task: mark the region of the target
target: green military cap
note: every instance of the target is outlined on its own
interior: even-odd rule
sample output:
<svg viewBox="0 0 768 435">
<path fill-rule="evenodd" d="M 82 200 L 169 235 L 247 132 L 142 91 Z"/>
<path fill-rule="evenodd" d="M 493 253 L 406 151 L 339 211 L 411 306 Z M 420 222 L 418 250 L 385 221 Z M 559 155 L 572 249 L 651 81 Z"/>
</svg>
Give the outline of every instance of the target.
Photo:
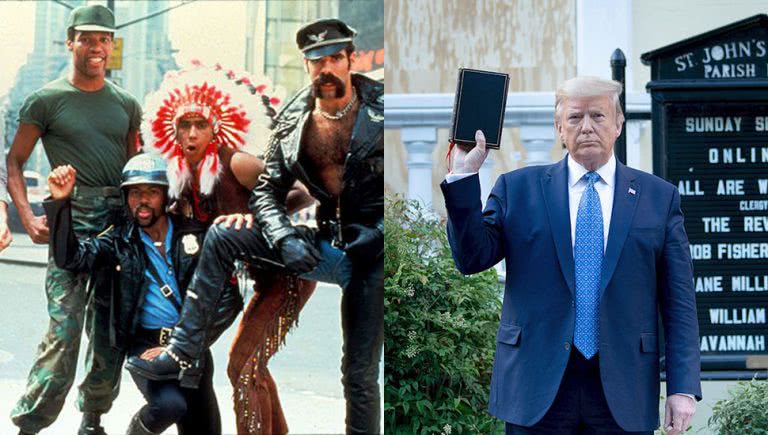
<svg viewBox="0 0 768 435">
<path fill-rule="evenodd" d="M 107 8 L 101 5 L 90 5 L 74 8 L 70 14 L 67 29 L 73 28 L 78 31 L 84 31 L 115 32 L 115 19 L 113 13 Z"/>
<path fill-rule="evenodd" d="M 305 58 L 310 60 L 319 59 L 325 56 L 334 54 L 342 50 L 351 42 L 357 33 L 355 29 L 349 26 L 341 20 L 334 18 L 324 18 L 305 25 L 297 31 L 296 40 L 298 47 L 303 53 Z"/>
</svg>

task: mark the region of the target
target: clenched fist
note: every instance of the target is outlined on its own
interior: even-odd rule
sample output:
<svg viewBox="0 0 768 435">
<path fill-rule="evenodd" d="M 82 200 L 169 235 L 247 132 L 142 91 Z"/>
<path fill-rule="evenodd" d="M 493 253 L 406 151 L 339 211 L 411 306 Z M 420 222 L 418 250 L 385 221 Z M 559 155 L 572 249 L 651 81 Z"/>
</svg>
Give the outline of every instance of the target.
<svg viewBox="0 0 768 435">
<path fill-rule="evenodd" d="M 47 179 L 49 190 L 53 199 L 58 200 L 67 198 L 72 194 L 76 179 L 76 170 L 70 165 L 64 165 L 58 167 L 51 171 Z"/>
</svg>

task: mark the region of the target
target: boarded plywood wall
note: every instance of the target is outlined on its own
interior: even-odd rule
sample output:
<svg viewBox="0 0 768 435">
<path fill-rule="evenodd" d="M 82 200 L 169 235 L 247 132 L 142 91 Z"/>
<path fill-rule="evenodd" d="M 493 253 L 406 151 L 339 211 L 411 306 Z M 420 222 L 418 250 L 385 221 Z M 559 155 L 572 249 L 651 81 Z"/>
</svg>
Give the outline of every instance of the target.
<svg viewBox="0 0 768 435">
<path fill-rule="evenodd" d="M 455 93 L 457 70 L 460 66 L 499 71 L 510 74 L 510 92 L 541 91 L 554 91 L 558 83 L 574 75 L 576 70 L 576 31 L 575 2 L 571 0 L 520 0 L 516 1 L 468 0 L 390 0 L 385 3 L 385 80 L 387 93 Z M 398 131 L 388 131 L 385 135 L 386 149 L 385 176 L 387 192 L 407 193 L 407 159 Z M 503 151 L 496 153 L 494 171 L 497 175 L 523 165 L 518 158 L 525 158 L 525 151 L 520 144 L 517 132 L 508 130 L 504 134 Z M 447 149 L 447 133 L 441 130 L 433 156 L 433 177 L 435 208 L 442 212 L 442 199 L 437 186 L 445 173 L 444 157 Z M 557 154 L 557 147 L 553 143 L 553 153 Z"/>
<path fill-rule="evenodd" d="M 388 93 L 422 93 L 451 92 L 455 91 L 456 73 L 458 67 L 471 67 L 502 71 L 511 74 L 510 91 L 552 91 L 559 82 L 573 75 L 575 71 L 575 2 L 568 0 L 471 1 L 445 0 L 392 0 L 385 3 L 385 51 L 387 56 L 385 74 Z"/>
</svg>

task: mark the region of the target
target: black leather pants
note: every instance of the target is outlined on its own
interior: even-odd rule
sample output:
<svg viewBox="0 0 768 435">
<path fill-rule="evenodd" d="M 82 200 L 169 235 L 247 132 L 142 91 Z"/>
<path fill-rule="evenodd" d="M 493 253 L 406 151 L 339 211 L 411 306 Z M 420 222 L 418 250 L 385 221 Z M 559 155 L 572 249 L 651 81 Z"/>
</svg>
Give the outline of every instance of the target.
<svg viewBox="0 0 768 435">
<path fill-rule="evenodd" d="M 351 267 L 329 268 L 336 270 L 344 269 L 349 276 L 336 276 L 316 279 L 336 284 L 345 284 L 342 300 L 342 323 L 344 339 L 342 365 L 342 378 L 347 406 L 347 433 L 378 433 L 380 429 L 380 400 L 378 376 L 383 340 L 383 255 L 375 260 L 364 265 L 351 263 Z M 280 255 L 270 248 L 258 228 L 237 231 L 212 225 L 206 236 L 197 269 L 188 289 L 180 320 L 172 334 L 171 345 L 191 358 L 198 359 L 205 349 L 201 344 L 209 342 L 209 334 L 223 286 L 232 275 L 235 259 L 257 264 L 281 263 Z M 317 246 L 322 243 L 327 249 L 328 243 L 315 239 L 313 231 L 304 227 L 297 227 L 302 237 Z M 320 249 L 324 254 L 322 262 L 326 260 L 326 250 Z"/>
<path fill-rule="evenodd" d="M 343 291 L 341 311 L 343 335 L 342 380 L 347 407 L 346 419 L 347 433 L 378 433 L 380 429 L 380 400 L 378 377 L 383 340 L 383 256 L 370 267 L 353 267 L 350 283 Z"/>
</svg>

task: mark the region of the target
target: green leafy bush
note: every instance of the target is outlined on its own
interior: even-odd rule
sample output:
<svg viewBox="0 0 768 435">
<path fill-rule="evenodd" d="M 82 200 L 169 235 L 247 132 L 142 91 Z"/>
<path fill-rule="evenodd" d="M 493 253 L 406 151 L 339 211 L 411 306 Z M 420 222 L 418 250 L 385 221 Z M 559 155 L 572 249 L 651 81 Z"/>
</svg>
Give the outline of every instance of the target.
<svg viewBox="0 0 768 435">
<path fill-rule="evenodd" d="M 768 382 L 754 379 L 748 382 L 739 382 L 737 387 L 730 391 L 730 398 L 719 400 L 713 407 L 713 413 L 708 422 L 709 428 L 715 433 L 725 435 L 768 434 Z"/>
<path fill-rule="evenodd" d="M 443 223 L 413 202 L 408 202 L 398 198 L 387 198 L 385 210 L 385 426 L 387 433 L 425 433 L 446 434 L 503 432 L 502 423 L 487 414 L 487 404 L 495 345 L 495 336 L 501 310 L 500 285 L 494 269 L 467 278 L 458 272 L 453 262 Z"/>
</svg>

